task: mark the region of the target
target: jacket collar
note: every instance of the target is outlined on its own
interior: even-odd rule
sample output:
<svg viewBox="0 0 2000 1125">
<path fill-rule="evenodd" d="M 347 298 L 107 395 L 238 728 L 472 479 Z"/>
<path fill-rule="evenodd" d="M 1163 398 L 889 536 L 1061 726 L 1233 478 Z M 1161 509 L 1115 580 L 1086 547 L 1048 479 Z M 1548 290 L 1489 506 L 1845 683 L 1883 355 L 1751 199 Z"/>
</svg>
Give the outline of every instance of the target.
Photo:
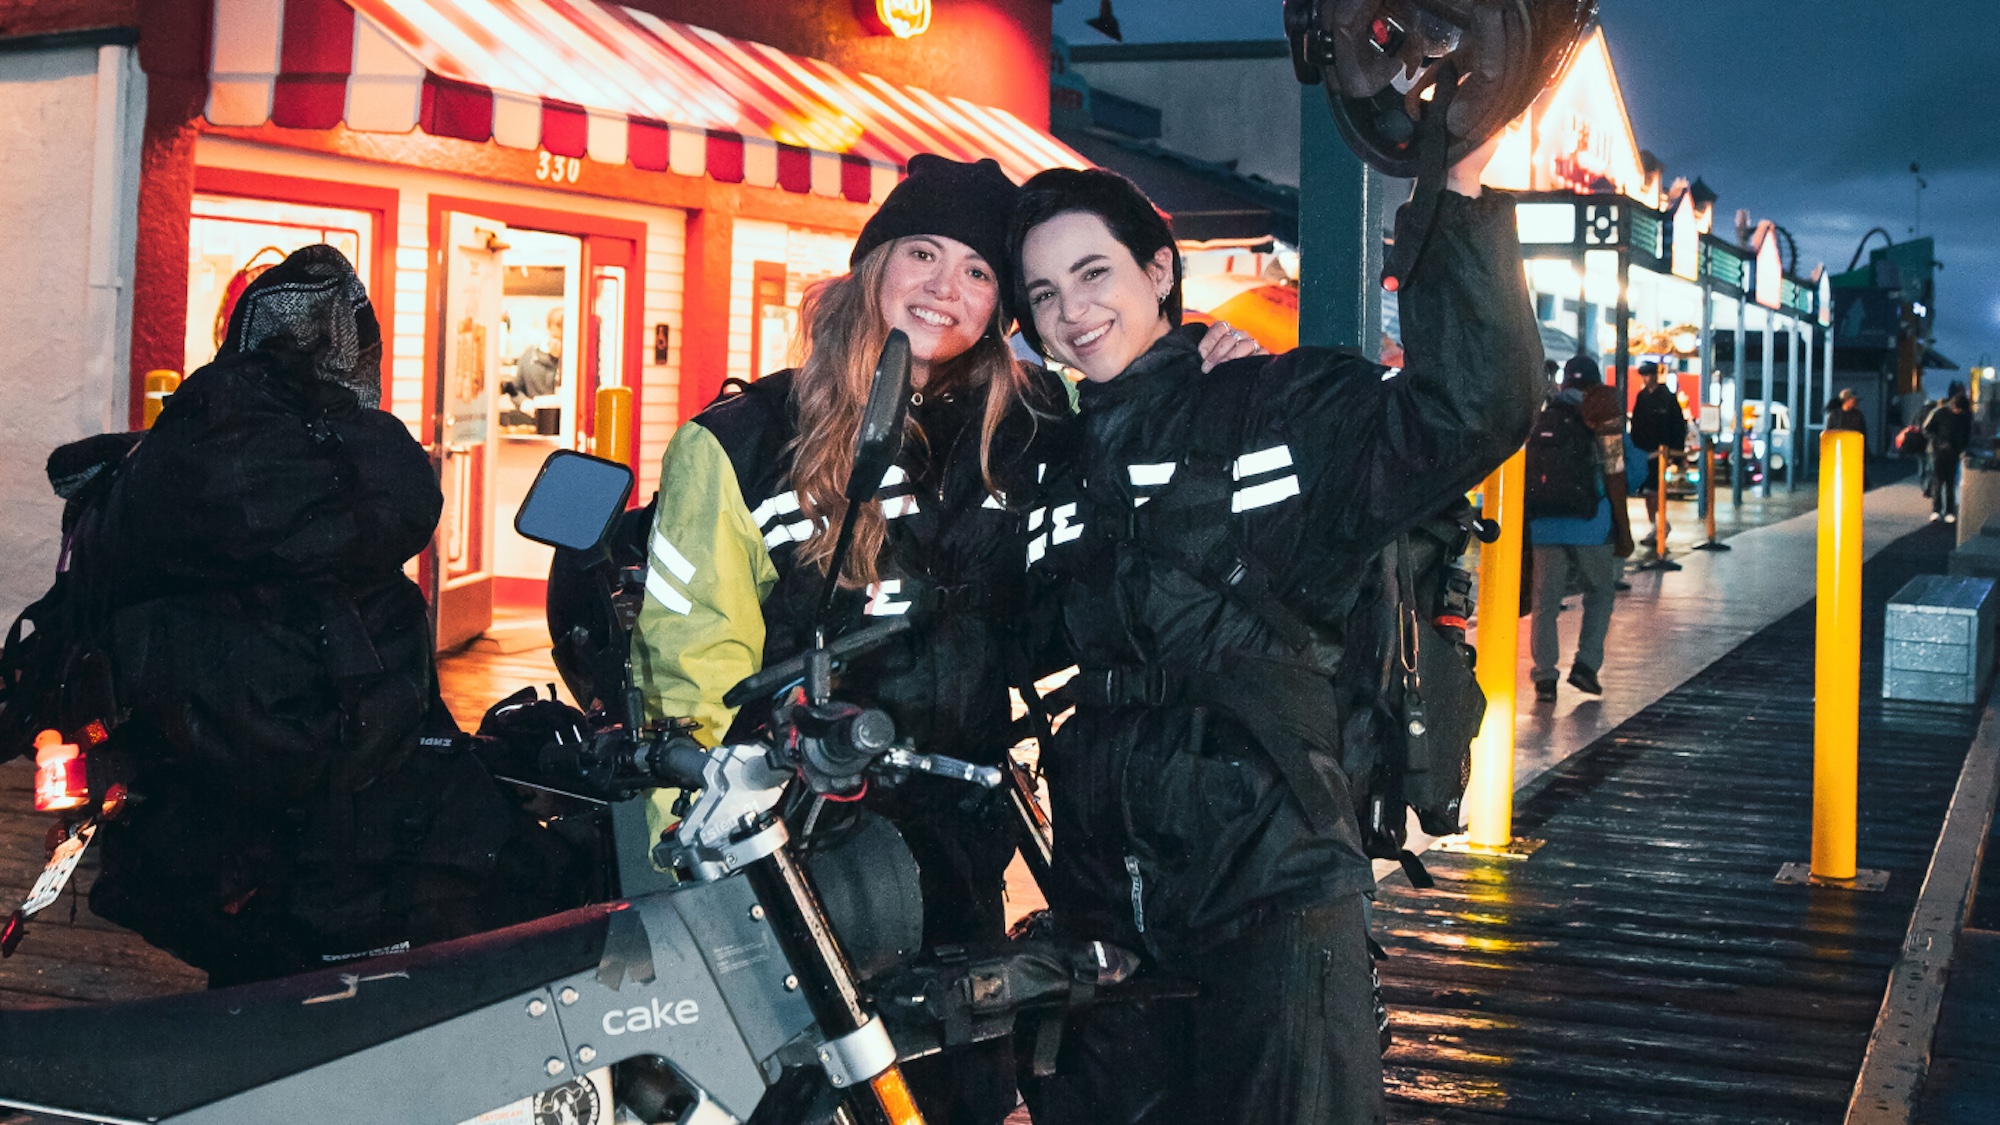
<svg viewBox="0 0 2000 1125">
<path fill-rule="evenodd" d="M 1198 370 L 1199 362 L 1198 343 L 1205 328 L 1200 325 L 1185 325 L 1168 333 L 1132 362 L 1114 379 L 1102 383 L 1086 380 L 1078 385 L 1079 409 L 1084 413 L 1109 409 L 1131 401 L 1160 394 L 1178 385 L 1188 374 L 1187 361 L 1193 361 Z"/>
</svg>

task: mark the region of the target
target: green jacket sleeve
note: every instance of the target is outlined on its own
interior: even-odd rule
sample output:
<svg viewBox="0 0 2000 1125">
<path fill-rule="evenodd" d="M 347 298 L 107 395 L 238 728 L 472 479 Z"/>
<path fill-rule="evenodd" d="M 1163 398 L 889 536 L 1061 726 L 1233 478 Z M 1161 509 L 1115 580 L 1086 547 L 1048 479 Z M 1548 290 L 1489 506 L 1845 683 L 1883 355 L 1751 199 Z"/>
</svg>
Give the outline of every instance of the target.
<svg viewBox="0 0 2000 1125">
<path fill-rule="evenodd" d="M 731 462 L 712 432 L 695 422 L 679 428 L 664 454 L 657 516 L 649 545 L 645 596 L 633 642 L 633 670 L 649 718 L 690 717 L 702 724 L 695 736 L 706 745 L 717 745 L 735 716 L 721 698 L 736 682 L 760 669 L 766 635 L 761 603 L 777 580 L 776 570 L 739 487 Z"/>
</svg>

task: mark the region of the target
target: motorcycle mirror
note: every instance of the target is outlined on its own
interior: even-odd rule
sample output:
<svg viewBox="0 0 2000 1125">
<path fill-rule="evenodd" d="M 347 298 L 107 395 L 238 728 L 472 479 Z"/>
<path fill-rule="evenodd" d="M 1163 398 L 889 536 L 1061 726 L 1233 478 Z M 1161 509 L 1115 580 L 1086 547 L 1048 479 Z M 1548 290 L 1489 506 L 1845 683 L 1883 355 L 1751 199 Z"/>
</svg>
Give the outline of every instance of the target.
<svg viewBox="0 0 2000 1125">
<path fill-rule="evenodd" d="M 599 551 L 613 522 L 624 509 L 634 484 L 633 472 L 623 464 L 572 451 L 558 450 L 546 459 L 514 519 L 515 530 L 524 537 L 544 545 L 587 553 Z"/>
<path fill-rule="evenodd" d="M 857 435 L 856 448 L 845 492 L 847 504 L 812 622 L 815 635 L 823 624 L 851 547 L 853 530 L 860 505 L 872 502 L 888 471 L 900 454 L 910 395 L 911 351 L 908 337 L 901 329 L 891 329 L 880 353 Z"/>
<path fill-rule="evenodd" d="M 880 354 L 857 436 L 857 448 L 845 496 L 850 504 L 864 503 L 872 499 L 901 450 L 910 394 L 911 351 L 909 339 L 901 329 L 891 329 Z"/>
</svg>

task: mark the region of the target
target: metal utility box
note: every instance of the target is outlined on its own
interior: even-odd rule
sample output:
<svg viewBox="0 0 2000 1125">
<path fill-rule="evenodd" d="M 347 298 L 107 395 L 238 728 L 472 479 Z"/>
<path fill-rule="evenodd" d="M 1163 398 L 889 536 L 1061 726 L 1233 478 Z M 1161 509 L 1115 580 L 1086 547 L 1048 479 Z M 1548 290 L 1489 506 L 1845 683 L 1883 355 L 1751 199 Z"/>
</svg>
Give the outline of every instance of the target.
<svg viewBox="0 0 2000 1125">
<path fill-rule="evenodd" d="M 1996 611 L 2000 607 L 1991 578 L 1924 575 L 1911 580 L 1888 602 L 1885 627 L 1885 658 L 1882 693 L 1884 699 L 1969 705 L 1976 703 L 1994 667 Z"/>
<path fill-rule="evenodd" d="M 1969 520 L 1961 519 L 1959 545 L 1950 555 L 1947 567 L 1949 575 L 1964 577 L 1978 577 L 2000 579 L 2000 515 L 1987 520 L 1979 529 L 1978 533 L 1967 539 L 1962 530 L 1969 525 Z"/>
</svg>

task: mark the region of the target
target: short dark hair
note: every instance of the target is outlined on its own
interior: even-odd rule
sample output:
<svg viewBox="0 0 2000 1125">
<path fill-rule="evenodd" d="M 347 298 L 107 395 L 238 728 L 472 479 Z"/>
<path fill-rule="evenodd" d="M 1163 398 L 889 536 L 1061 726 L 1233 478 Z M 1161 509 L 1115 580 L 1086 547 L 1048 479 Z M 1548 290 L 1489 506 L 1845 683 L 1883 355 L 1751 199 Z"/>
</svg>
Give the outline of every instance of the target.
<svg viewBox="0 0 2000 1125">
<path fill-rule="evenodd" d="M 1143 268 L 1164 247 L 1173 250 L 1171 288 L 1161 310 L 1176 327 L 1182 322 L 1182 262 L 1169 220 L 1129 178 L 1103 169 L 1054 168 L 1038 173 L 1022 185 L 1008 233 L 1008 253 L 1015 308 L 1020 312 L 1019 330 L 1035 350 L 1046 354 L 1034 325 L 1028 295 L 1022 251 L 1027 234 L 1036 227 L 1065 213 L 1095 214 Z"/>
</svg>

